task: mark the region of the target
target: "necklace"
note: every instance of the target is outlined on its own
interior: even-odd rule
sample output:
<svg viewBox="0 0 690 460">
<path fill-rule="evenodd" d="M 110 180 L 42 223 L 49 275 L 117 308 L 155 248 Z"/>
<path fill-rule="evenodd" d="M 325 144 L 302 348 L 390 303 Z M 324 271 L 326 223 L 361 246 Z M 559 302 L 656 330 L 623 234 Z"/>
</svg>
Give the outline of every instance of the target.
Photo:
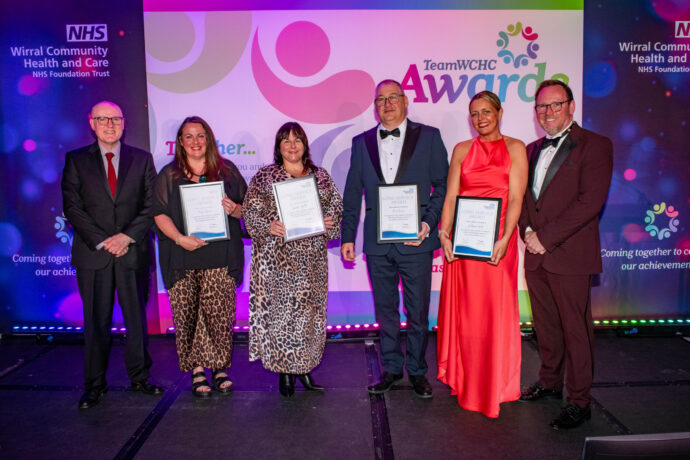
<svg viewBox="0 0 690 460">
<path fill-rule="evenodd" d="M 204 174 L 198 175 L 200 174 L 195 174 L 194 172 L 190 171 L 190 174 L 195 177 L 199 178 L 199 183 L 203 183 L 207 181 L 207 176 Z"/>
</svg>

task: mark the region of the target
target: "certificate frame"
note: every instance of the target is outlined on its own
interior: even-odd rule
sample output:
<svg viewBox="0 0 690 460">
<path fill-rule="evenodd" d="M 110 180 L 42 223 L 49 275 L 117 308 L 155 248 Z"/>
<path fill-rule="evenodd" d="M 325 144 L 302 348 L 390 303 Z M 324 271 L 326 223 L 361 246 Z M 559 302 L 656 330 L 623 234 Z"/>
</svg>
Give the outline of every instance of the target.
<svg viewBox="0 0 690 460">
<path fill-rule="evenodd" d="M 452 252 L 455 257 L 484 261 L 491 260 L 494 245 L 498 239 L 502 204 L 502 198 L 467 196 L 458 196 L 456 201 L 452 240 Z M 461 212 L 462 207 L 475 211 L 473 221 Z"/>
<path fill-rule="evenodd" d="M 197 237 L 208 242 L 230 240 L 230 232 L 228 218 L 222 206 L 222 200 L 225 195 L 225 187 L 222 181 L 207 182 L 181 185 L 179 187 L 185 235 Z M 197 205 L 203 203 L 202 209 Z M 217 201 L 217 206 L 212 205 Z M 204 223 L 198 221 L 203 219 Z"/>
<path fill-rule="evenodd" d="M 377 188 L 377 214 L 376 218 L 377 226 L 377 244 L 413 242 L 420 242 L 418 235 L 421 229 L 421 208 L 419 200 L 419 189 L 418 184 L 379 184 Z M 410 202 L 404 204 L 404 211 L 408 213 L 407 218 L 410 230 L 406 232 L 400 229 L 390 229 L 395 226 L 385 221 L 386 215 L 384 210 L 390 205 L 384 202 L 391 199 L 391 194 L 397 193 L 404 194 L 410 194 L 409 197 L 404 197 Z M 414 225 L 410 223 L 414 221 Z"/>
<path fill-rule="evenodd" d="M 284 242 L 288 242 L 315 236 L 327 234 L 316 179 L 313 173 L 309 175 L 272 183 L 273 193 L 280 220 L 285 226 Z M 294 199 L 297 192 L 303 200 L 295 201 Z M 303 225 L 306 220 L 306 226 Z"/>
</svg>

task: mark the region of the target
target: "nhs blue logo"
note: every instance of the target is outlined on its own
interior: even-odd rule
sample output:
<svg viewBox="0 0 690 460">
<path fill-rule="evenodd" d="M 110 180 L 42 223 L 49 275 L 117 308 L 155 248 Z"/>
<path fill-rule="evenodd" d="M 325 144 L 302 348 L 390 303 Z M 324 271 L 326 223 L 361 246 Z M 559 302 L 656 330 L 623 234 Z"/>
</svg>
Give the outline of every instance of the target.
<svg viewBox="0 0 690 460">
<path fill-rule="evenodd" d="M 100 42 L 108 40 L 107 28 L 107 24 L 66 24 L 67 42 Z"/>
</svg>

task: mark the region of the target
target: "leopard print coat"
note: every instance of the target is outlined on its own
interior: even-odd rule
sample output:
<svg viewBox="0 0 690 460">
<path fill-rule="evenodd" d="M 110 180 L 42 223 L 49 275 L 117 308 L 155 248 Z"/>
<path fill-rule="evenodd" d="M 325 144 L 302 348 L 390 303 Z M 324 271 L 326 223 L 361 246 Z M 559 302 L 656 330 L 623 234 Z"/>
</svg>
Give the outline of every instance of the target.
<svg viewBox="0 0 690 460">
<path fill-rule="evenodd" d="M 252 249 L 249 306 L 249 361 L 261 360 L 264 367 L 274 372 L 301 374 L 309 372 L 320 363 L 324 351 L 328 284 L 328 269 L 327 240 L 338 239 L 340 235 L 340 224 L 342 216 L 342 200 L 334 183 L 325 169 L 317 168 L 312 173 L 316 178 L 323 214 L 333 218 L 335 225 L 326 235 L 315 236 L 285 243 L 282 238 L 271 235 L 269 229 L 271 221 L 279 219 L 271 184 L 292 178 L 281 165 L 273 164 L 262 168 L 252 179 L 243 204 L 243 216 L 246 228 L 252 239 Z"/>
</svg>

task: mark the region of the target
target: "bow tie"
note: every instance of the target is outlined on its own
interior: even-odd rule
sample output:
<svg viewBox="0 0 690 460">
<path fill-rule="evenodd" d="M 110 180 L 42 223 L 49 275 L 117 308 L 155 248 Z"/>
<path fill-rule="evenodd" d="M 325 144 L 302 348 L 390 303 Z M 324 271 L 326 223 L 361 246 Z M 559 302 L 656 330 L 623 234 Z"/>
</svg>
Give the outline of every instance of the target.
<svg viewBox="0 0 690 460">
<path fill-rule="evenodd" d="M 400 128 L 396 128 L 392 130 L 391 131 L 383 129 L 379 130 L 379 133 L 382 140 L 391 135 L 395 137 L 400 137 Z"/>
<path fill-rule="evenodd" d="M 545 138 L 541 145 L 541 150 L 544 150 L 550 147 L 550 146 L 557 147 L 559 143 L 563 136 L 558 136 L 560 137 L 550 138 Z"/>
</svg>

